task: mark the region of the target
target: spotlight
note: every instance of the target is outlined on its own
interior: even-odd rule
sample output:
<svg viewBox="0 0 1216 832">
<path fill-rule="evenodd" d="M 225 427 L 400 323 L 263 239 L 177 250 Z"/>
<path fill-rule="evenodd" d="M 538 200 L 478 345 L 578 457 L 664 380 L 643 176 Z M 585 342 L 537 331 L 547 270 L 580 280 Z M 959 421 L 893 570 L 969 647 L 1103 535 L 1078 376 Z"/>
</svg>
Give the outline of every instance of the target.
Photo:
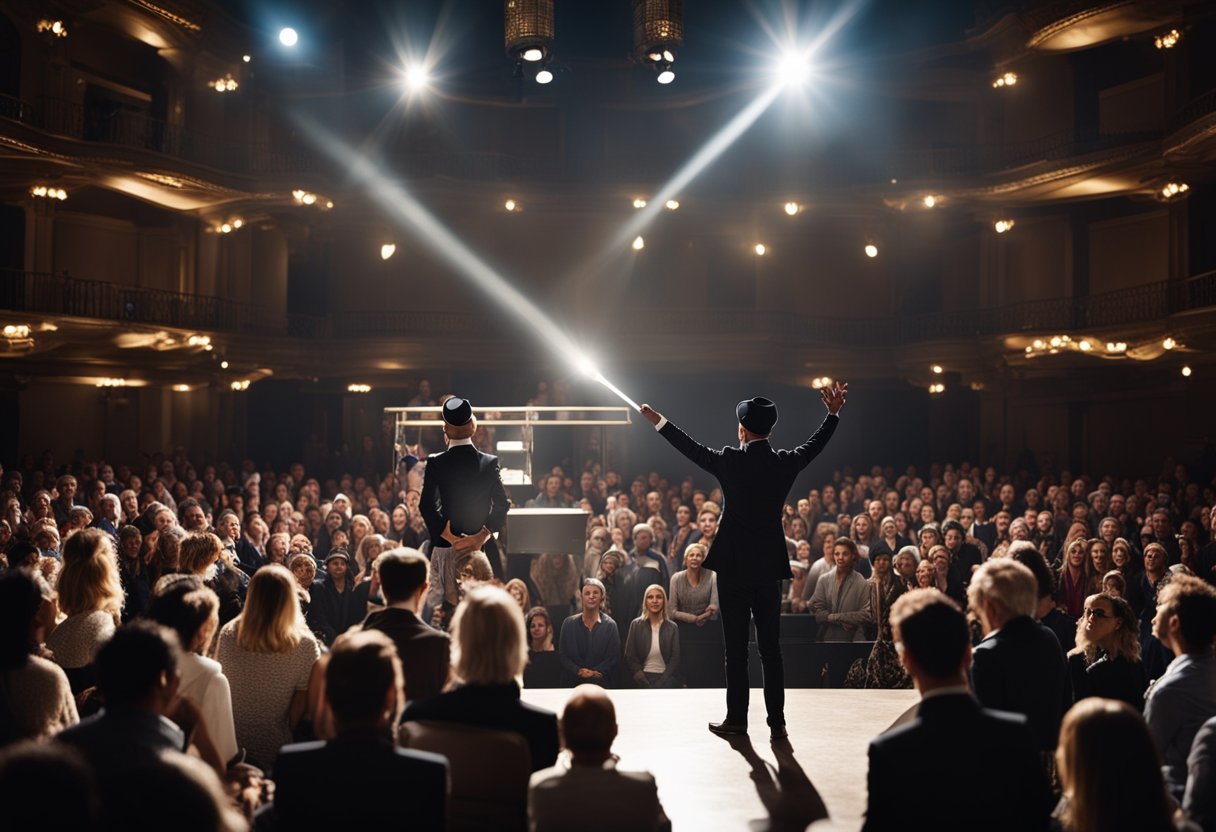
<svg viewBox="0 0 1216 832">
<path fill-rule="evenodd" d="M 940 375 L 945 371 L 941 365 L 934 364 L 936 365 L 932 365 L 931 370 L 934 374 Z"/>
<path fill-rule="evenodd" d="M 242 56 L 242 61 L 246 63 L 247 63 L 251 62 L 252 58 L 252 56 L 248 54 L 246 54 Z"/>
<path fill-rule="evenodd" d="M 381 259 L 386 261 L 394 255 L 397 247 L 392 243 L 381 245 L 380 253 Z"/>
<path fill-rule="evenodd" d="M 1010 87 L 1016 84 L 1018 80 L 1017 73 L 1011 72 L 1006 72 L 994 80 L 992 84 L 993 88 L 999 88 Z"/>
<path fill-rule="evenodd" d="M 944 393 L 945 389 L 945 385 L 942 383 L 933 383 L 935 384 L 930 384 L 928 389 L 930 394 L 937 395 Z"/>
<path fill-rule="evenodd" d="M 876 258 L 879 252 L 877 246 L 871 243 L 864 246 L 864 252 L 868 258 Z"/>
<path fill-rule="evenodd" d="M 778 84 L 784 88 L 798 87 L 805 83 L 810 74 L 810 67 L 807 55 L 793 51 L 786 51 L 776 65 L 776 75 Z"/>
<path fill-rule="evenodd" d="M 632 204 L 635 209 L 640 209 L 645 208 L 648 203 L 646 199 L 638 197 L 633 199 Z"/>
<path fill-rule="evenodd" d="M 667 210 L 674 211 L 680 207 L 680 203 L 676 200 L 672 199 L 666 201 L 665 206 Z"/>
<path fill-rule="evenodd" d="M 1011 219 L 1001 219 L 994 222 L 994 230 L 999 234 L 1004 234 L 1013 228 L 1015 224 L 1015 221 Z"/>
<path fill-rule="evenodd" d="M 932 208 L 936 206 L 937 201 L 936 197 L 932 195 L 926 195 L 922 201 L 924 206 L 928 208 Z"/>
<path fill-rule="evenodd" d="M 173 384 L 172 388 L 174 392 L 190 392 L 190 386 L 186 384 Z"/>
<path fill-rule="evenodd" d="M 784 204 L 784 209 L 785 213 L 790 216 L 795 216 L 800 212 L 801 206 L 796 202 L 790 201 Z"/>
<path fill-rule="evenodd" d="M 1171 337 L 1166 337 L 1162 342 L 1163 349 L 1169 351 L 1174 349 L 1177 345 L 1176 340 Z"/>
<path fill-rule="evenodd" d="M 661 70 L 656 77 L 657 82 L 662 85 L 667 85 L 672 83 L 675 79 L 675 75 L 674 71 L 668 66 Z"/>
<path fill-rule="evenodd" d="M 633 240 L 632 245 L 633 250 L 638 251 L 642 250 L 644 248 L 645 244 L 643 237 L 639 235 Z"/>
<path fill-rule="evenodd" d="M 1157 49 L 1171 49 L 1176 45 L 1181 36 L 1180 30 L 1172 29 L 1157 36 L 1153 39 Z"/>
<path fill-rule="evenodd" d="M 754 251 L 757 256 L 764 256 L 767 252 L 766 246 L 762 243 L 757 243 L 754 247 Z"/>
<path fill-rule="evenodd" d="M 422 64 L 413 64 L 406 68 L 404 75 L 404 80 L 407 90 L 411 92 L 418 92 L 427 88 L 430 82 L 429 72 Z"/>
<path fill-rule="evenodd" d="M 552 71 L 547 68 L 544 68 L 536 73 L 535 79 L 538 84 L 546 85 L 552 82 L 554 77 Z"/>
<path fill-rule="evenodd" d="M 504 207 L 506 211 L 511 212 L 517 211 L 519 207 L 516 200 L 509 198 L 504 202 Z"/>
<path fill-rule="evenodd" d="M 524 50 L 521 56 L 524 61 L 531 62 L 539 62 L 544 56 L 543 50 L 537 47 L 531 47 Z"/>
<path fill-rule="evenodd" d="M 599 371 L 591 360 L 587 355 L 581 354 L 575 357 L 575 365 L 579 372 L 586 377 L 594 379 L 599 375 Z"/>
<path fill-rule="evenodd" d="M 1192 373 L 1192 369 L 1188 365 L 1184 365 L 1181 369 L 1181 373 L 1183 377 L 1187 378 L 1191 377 Z"/>
<path fill-rule="evenodd" d="M 280 29 L 279 36 L 279 40 L 282 45 L 289 48 L 297 45 L 299 37 L 297 32 L 294 28 L 288 27 Z"/>
<path fill-rule="evenodd" d="M 230 365 L 228 361 L 223 359 L 220 363 L 221 370 L 222 369 L 228 369 Z"/>
</svg>

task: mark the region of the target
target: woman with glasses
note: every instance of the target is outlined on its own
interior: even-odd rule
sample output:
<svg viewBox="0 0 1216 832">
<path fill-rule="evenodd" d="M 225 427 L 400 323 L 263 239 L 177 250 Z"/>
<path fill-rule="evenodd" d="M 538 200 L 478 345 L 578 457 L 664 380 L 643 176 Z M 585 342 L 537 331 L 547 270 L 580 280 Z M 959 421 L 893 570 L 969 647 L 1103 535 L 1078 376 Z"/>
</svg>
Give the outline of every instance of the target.
<svg viewBox="0 0 1216 832">
<path fill-rule="evenodd" d="M 1094 696 L 1120 700 L 1139 711 L 1143 709 L 1148 680 L 1140 658 L 1139 627 L 1135 613 L 1125 600 L 1107 593 L 1091 594 L 1085 601 L 1083 614 L 1077 625 L 1076 646 L 1069 654 L 1069 666 L 1076 700 Z"/>
</svg>

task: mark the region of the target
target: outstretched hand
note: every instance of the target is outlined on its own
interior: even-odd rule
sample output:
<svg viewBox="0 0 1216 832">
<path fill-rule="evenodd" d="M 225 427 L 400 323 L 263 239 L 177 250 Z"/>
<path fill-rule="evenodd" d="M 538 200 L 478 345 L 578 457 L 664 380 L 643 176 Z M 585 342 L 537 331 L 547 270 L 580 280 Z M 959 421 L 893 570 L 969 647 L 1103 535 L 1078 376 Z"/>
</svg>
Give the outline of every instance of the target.
<svg viewBox="0 0 1216 832">
<path fill-rule="evenodd" d="M 838 415 L 840 410 L 845 403 L 848 386 L 847 382 L 836 381 L 829 387 L 825 387 L 820 389 L 821 398 L 830 415 Z"/>
<path fill-rule="evenodd" d="M 659 413 L 652 408 L 649 404 L 642 404 L 640 408 L 641 415 L 649 421 L 653 425 L 657 426 L 662 417 Z"/>
</svg>

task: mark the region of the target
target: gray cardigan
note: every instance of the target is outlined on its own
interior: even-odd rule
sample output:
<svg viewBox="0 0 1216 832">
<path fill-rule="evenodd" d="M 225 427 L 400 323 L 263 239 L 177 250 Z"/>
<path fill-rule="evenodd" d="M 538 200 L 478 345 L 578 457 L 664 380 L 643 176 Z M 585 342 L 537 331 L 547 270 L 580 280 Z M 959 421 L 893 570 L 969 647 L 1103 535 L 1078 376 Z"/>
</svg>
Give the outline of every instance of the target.
<svg viewBox="0 0 1216 832">
<path fill-rule="evenodd" d="M 651 647 L 652 629 L 648 618 L 644 616 L 635 619 L 630 623 L 624 654 L 624 659 L 631 681 L 636 673 L 641 671 Z M 669 619 L 664 619 L 659 629 L 659 645 L 666 667 L 657 685 L 661 687 L 680 677 L 680 639 L 677 625 Z"/>
<path fill-rule="evenodd" d="M 818 636 L 819 641 L 866 641 L 866 625 L 873 624 L 869 584 L 858 572 L 850 572 L 838 594 L 836 584 L 836 568 L 824 573 L 817 583 L 810 604 L 810 610 L 820 625 Z M 845 622 L 856 626 L 850 631 L 842 627 Z"/>
</svg>

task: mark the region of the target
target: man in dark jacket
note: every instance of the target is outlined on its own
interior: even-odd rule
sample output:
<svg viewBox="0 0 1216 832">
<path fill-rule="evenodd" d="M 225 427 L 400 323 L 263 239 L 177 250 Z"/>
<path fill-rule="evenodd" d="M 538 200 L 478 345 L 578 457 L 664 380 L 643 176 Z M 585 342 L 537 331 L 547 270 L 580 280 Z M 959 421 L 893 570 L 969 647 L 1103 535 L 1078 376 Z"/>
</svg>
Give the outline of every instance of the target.
<svg viewBox="0 0 1216 832">
<path fill-rule="evenodd" d="M 836 428 L 848 385 L 837 382 L 819 392 L 829 414 L 814 435 L 794 450 L 774 450 L 768 439 L 777 420 L 777 408 L 771 400 L 758 397 L 737 404 L 739 447 L 713 450 L 698 443 L 648 405 L 640 407 L 641 414 L 685 457 L 718 479 L 724 496 L 724 512 L 704 566 L 717 572 L 722 624 L 726 646 L 727 710 L 725 721 L 708 725 L 717 734 L 746 734 L 749 698 L 748 661 L 749 619 L 754 619 L 763 669 L 765 701 L 773 740 L 785 738 L 783 663 L 779 647 L 780 581 L 792 577 L 781 518 L 790 487 L 798 474 L 823 450 Z"/>
</svg>

